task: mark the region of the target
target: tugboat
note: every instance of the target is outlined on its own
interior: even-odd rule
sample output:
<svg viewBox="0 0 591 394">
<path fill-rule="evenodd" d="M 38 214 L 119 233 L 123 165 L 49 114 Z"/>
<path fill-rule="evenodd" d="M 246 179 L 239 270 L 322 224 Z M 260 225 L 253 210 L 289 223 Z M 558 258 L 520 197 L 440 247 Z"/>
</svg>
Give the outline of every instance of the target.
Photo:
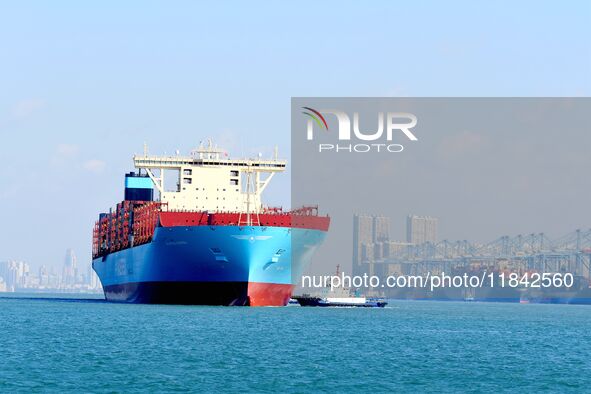
<svg viewBox="0 0 591 394">
<path fill-rule="evenodd" d="M 327 298 L 315 297 L 304 294 L 305 295 L 293 297 L 299 302 L 300 306 L 340 307 L 384 307 L 388 304 L 384 299 L 378 298 L 354 297 L 325 297 Z"/>
<path fill-rule="evenodd" d="M 385 307 L 387 303 L 385 299 L 372 297 L 364 297 L 355 295 L 351 295 L 350 289 L 341 286 L 333 288 L 327 287 L 323 293 L 324 294 L 316 295 L 304 294 L 300 296 L 292 296 L 302 306 L 336 307 Z M 339 276 L 339 265 L 337 265 L 336 275 Z"/>
</svg>

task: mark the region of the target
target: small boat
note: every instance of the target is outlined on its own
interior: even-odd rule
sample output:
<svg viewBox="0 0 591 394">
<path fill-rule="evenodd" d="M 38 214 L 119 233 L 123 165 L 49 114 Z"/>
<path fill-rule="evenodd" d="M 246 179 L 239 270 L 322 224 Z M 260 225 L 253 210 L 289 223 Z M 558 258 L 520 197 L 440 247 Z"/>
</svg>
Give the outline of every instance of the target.
<svg viewBox="0 0 591 394">
<path fill-rule="evenodd" d="M 301 306 L 337 307 L 384 307 L 388 304 L 384 299 L 378 298 L 354 297 L 317 297 L 306 295 L 301 296 L 295 296 L 294 298 L 298 301 Z"/>
<path fill-rule="evenodd" d="M 313 295 L 309 294 L 304 294 L 300 296 L 293 296 L 292 299 L 295 299 L 302 306 L 340 307 L 385 307 L 387 303 L 384 298 L 379 298 L 359 296 L 356 292 L 352 295 L 350 289 L 342 286 L 337 287 L 327 287 L 323 289 L 318 293 Z M 340 274 L 340 265 L 337 265 L 336 274 L 337 278 Z"/>
</svg>

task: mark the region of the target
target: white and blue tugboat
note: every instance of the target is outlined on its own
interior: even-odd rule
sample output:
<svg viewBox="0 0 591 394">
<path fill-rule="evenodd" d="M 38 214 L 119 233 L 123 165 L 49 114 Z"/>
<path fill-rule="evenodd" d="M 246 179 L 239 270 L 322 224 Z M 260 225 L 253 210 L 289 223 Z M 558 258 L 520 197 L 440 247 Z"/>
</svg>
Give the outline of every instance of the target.
<svg viewBox="0 0 591 394">
<path fill-rule="evenodd" d="M 300 296 L 292 296 L 301 306 L 339 307 L 384 307 L 387 305 L 387 301 L 382 298 L 357 296 L 356 294 L 352 295 L 350 289 L 343 287 L 338 287 L 332 288 L 328 287 L 316 295 L 304 294 Z M 339 267 L 337 264 L 337 271 L 336 275 L 339 276 Z"/>
</svg>

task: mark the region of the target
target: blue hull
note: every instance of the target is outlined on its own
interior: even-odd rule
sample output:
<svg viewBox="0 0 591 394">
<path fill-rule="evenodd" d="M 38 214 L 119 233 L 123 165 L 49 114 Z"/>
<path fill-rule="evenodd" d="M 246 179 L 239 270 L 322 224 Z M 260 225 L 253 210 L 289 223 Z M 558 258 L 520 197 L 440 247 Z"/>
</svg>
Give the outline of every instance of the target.
<svg viewBox="0 0 591 394">
<path fill-rule="evenodd" d="M 280 227 L 197 226 L 157 227 L 152 242 L 116 252 L 93 260 L 93 267 L 101 281 L 107 300 L 127 302 L 223 305 L 249 305 L 249 291 L 255 283 L 259 286 L 269 285 L 269 291 L 292 289 L 310 262 L 313 253 L 327 233 L 319 230 Z"/>
</svg>

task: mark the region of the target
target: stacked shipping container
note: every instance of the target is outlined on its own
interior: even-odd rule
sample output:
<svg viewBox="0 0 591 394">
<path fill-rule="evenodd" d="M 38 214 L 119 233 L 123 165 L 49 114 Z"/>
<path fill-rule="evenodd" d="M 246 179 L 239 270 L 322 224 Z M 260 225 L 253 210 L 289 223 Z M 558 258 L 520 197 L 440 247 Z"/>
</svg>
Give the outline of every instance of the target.
<svg viewBox="0 0 591 394">
<path fill-rule="evenodd" d="M 163 209 L 167 203 L 148 201 L 124 201 L 116 205 L 115 211 L 101 214 L 95 225 L 93 233 L 93 258 L 100 257 L 119 250 L 151 242 L 156 226 L 170 227 L 185 226 L 262 226 L 304 228 L 317 229 L 327 232 L 330 220 L 327 216 L 318 216 L 317 207 L 305 207 L 289 212 L 283 212 L 280 208 L 268 209 L 258 214 L 250 214 L 250 219 L 246 213 L 229 212 L 213 213 L 204 212 L 170 211 Z"/>
<path fill-rule="evenodd" d="M 158 215 L 163 204 L 158 202 L 146 201 L 124 201 L 116 205 L 115 209 L 108 213 L 101 213 L 98 220 L 95 224 L 93 232 L 93 258 L 100 257 L 112 252 L 149 242 L 151 239 L 155 228 L 158 223 Z"/>
</svg>

